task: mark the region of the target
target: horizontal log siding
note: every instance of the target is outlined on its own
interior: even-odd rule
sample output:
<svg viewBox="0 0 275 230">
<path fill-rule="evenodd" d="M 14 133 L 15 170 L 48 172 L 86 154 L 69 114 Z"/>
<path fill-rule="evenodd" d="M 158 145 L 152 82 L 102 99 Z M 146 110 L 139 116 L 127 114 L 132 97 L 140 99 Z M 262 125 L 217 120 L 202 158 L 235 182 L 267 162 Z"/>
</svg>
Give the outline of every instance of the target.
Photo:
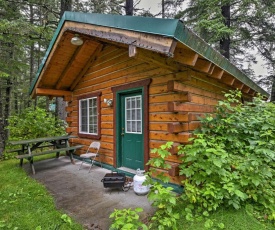
<svg viewBox="0 0 275 230">
<path fill-rule="evenodd" d="M 177 153 L 177 146 L 181 144 L 188 143 L 188 138 L 192 136 L 192 131 L 201 125 L 197 119 L 215 108 L 214 105 L 223 98 L 223 91 L 230 89 L 227 85 L 221 83 L 214 79 L 195 71 L 189 70 L 185 72 L 178 73 L 170 69 L 168 70 L 151 63 L 142 62 L 142 60 L 128 57 L 128 50 L 106 45 L 75 89 L 73 99 L 69 102 L 67 110 L 69 126 L 67 129 L 72 135 L 77 135 L 78 116 L 77 111 L 77 97 L 94 92 L 102 92 L 101 101 L 101 149 L 100 151 L 103 156 L 102 161 L 109 164 L 114 164 L 113 159 L 113 136 L 114 132 L 113 127 L 113 107 L 109 107 L 103 102 L 104 98 L 110 99 L 114 97 L 110 88 L 148 78 L 152 79 L 149 89 L 149 149 L 156 148 L 168 141 L 174 141 L 174 146 L 171 151 L 172 155 L 166 159 L 175 168 L 177 164 L 180 163 Z M 79 144 L 90 145 L 91 139 L 74 139 L 75 143 Z M 178 83 L 178 88 L 171 91 L 168 85 L 174 82 Z M 180 183 L 181 177 L 177 176 L 173 177 L 170 174 L 172 182 Z M 179 111 L 170 111 L 171 108 L 181 110 Z M 80 153 L 85 152 L 86 148 L 83 148 Z M 156 157 L 153 153 L 149 157 Z M 179 171 L 175 169 L 174 173 Z"/>
</svg>

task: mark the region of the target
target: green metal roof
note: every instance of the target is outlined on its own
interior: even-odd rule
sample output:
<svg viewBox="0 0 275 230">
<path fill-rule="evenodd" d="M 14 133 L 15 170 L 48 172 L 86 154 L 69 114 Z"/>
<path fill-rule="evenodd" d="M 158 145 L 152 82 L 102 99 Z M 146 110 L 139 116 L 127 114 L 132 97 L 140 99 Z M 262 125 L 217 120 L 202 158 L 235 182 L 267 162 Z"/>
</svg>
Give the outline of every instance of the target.
<svg viewBox="0 0 275 230">
<path fill-rule="evenodd" d="M 71 21 L 79 23 L 89 24 L 120 29 L 158 35 L 173 38 L 187 46 L 222 69 L 231 74 L 236 78 L 251 88 L 265 96 L 269 97 L 269 94 L 255 83 L 227 59 L 209 45 L 194 33 L 187 28 L 180 20 L 174 19 L 166 19 L 143 17 L 130 16 L 112 15 L 97 14 L 74 12 L 65 12 L 61 19 L 50 44 L 43 59 L 36 76 L 30 88 L 30 94 L 32 92 L 41 72 L 50 52 L 61 29 L 65 21 Z"/>
</svg>

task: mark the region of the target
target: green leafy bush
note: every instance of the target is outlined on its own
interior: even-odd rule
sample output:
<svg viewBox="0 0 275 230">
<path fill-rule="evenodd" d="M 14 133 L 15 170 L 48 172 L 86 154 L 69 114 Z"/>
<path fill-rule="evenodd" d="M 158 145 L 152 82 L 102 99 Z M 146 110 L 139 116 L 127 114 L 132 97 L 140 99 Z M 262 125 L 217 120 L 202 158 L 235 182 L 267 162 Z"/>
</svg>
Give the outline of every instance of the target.
<svg viewBox="0 0 275 230">
<path fill-rule="evenodd" d="M 156 211 L 152 217 L 151 222 L 148 229 L 153 229 L 164 230 L 169 229 L 178 230 L 177 223 L 180 217 L 180 214 L 176 208 L 177 204 L 177 198 L 176 193 L 172 192 L 173 188 L 171 187 L 166 187 L 163 183 L 169 183 L 169 177 L 164 174 L 163 172 L 159 173 L 156 172 L 155 168 L 170 169 L 171 165 L 166 162 L 166 158 L 171 154 L 169 151 L 173 144 L 173 142 L 167 142 L 166 144 L 152 150 L 152 153 L 157 153 L 158 157 L 150 159 L 147 164 L 148 165 L 152 166 L 147 174 L 147 179 L 145 184 L 150 185 L 150 190 L 148 194 L 148 200 L 152 202 L 152 206 L 156 207 Z M 153 176 L 158 180 L 153 180 L 152 177 Z"/>
<path fill-rule="evenodd" d="M 150 189 L 148 195 L 148 199 L 156 209 L 154 215 L 150 219 L 149 227 L 139 221 L 139 216 L 137 213 L 143 211 L 140 208 L 135 210 L 128 209 L 120 210 L 115 210 L 109 217 L 114 219 L 110 229 L 151 229 L 166 230 L 170 229 L 175 230 L 180 229 L 177 225 L 180 215 L 177 208 L 176 208 L 178 204 L 177 200 L 178 198 L 176 194 L 172 192 L 173 188 L 171 187 L 166 187 L 162 184 L 169 182 L 169 178 L 163 173 L 157 173 L 155 168 L 169 169 L 171 166 L 164 160 L 171 154 L 168 150 L 173 146 L 173 142 L 167 142 L 166 144 L 152 150 L 152 153 L 158 154 L 158 157 L 150 159 L 147 164 L 151 166 L 149 171 L 150 172 L 146 173 L 147 177 L 146 181 L 142 184 L 146 185 L 150 185 Z M 152 179 L 153 175 L 157 180 Z"/>
<path fill-rule="evenodd" d="M 111 213 L 110 218 L 114 219 L 113 220 L 113 222 L 110 227 L 111 230 L 132 230 L 141 229 L 146 230 L 148 229 L 146 225 L 142 223 L 139 219 L 139 217 L 138 213 L 142 212 L 144 210 L 141 208 L 137 208 L 134 210 L 133 211 L 130 207 L 129 209 L 125 209 L 119 210 L 115 209 L 113 213 Z"/>
<path fill-rule="evenodd" d="M 256 211 L 263 217 L 271 220 L 275 220 L 275 181 L 274 183 L 275 165 L 275 104 L 263 101 L 260 97 L 256 97 L 253 101 L 243 104 L 241 102 L 241 93 L 237 91 L 225 94 L 226 100 L 219 102 L 215 114 L 207 116 L 201 120 L 202 126 L 195 132 L 196 138 L 192 138 L 192 143 L 184 146 L 180 146 L 179 153 L 183 162 L 180 167 L 180 174 L 187 177 L 184 183 L 185 192 L 183 195 L 191 203 L 195 203 L 197 207 L 200 207 L 207 211 L 216 210 L 220 205 L 233 206 L 236 210 L 248 203 L 252 204 Z"/>
<path fill-rule="evenodd" d="M 19 140 L 24 139 L 44 137 L 48 136 L 63 135 L 65 134 L 65 123 L 62 121 L 57 119 L 50 113 L 43 109 L 36 107 L 36 108 L 33 107 L 25 109 L 21 114 L 10 116 L 8 121 L 9 123 L 8 127 L 10 135 L 9 140 Z"/>
</svg>

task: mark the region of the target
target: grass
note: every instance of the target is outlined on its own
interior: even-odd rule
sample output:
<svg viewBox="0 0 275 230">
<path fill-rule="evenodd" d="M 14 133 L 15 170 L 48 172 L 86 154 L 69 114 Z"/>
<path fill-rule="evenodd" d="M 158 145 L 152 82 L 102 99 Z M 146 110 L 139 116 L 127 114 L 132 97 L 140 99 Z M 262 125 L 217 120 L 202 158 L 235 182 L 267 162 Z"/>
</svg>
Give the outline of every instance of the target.
<svg viewBox="0 0 275 230">
<path fill-rule="evenodd" d="M 24 170 L 18 166 L 19 160 L 12 159 L 0 162 L 0 229 L 27 230 L 33 229 L 36 230 L 42 230 L 46 229 L 57 230 L 69 229 L 76 230 L 81 230 L 84 228 L 71 217 L 67 216 L 62 210 L 57 210 L 53 198 L 46 189 L 45 187 L 30 177 L 28 177 Z M 247 214 L 244 207 L 243 209 L 237 210 L 219 209 L 218 211 L 210 215 L 208 218 L 213 225 L 209 228 L 205 227 L 206 219 L 194 222 L 187 222 L 184 218 L 180 218 L 180 223 L 181 229 L 189 230 L 220 229 L 219 224 L 223 223 L 225 230 L 274 230 L 275 226 L 267 222 L 260 222 L 252 216 Z M 48 158 L 50 157 L 41 156 L 36 158 L 36 161 Z"/>
<path fill-rule="evenodd" d="M 77 230 L 84 229 L 81 225 L 74 221 L 72 217 L 67 216 L 62 210 L 56 210 L 54 201 L 52 197 L 43 185 L 40 184 L 32 178 L 28 177 L 24 170 L 18 166 L 19 160 L 10 159 L 12 160 L 0 161 L 0 229 L 26 230 L 35 229 L 33 230 L 51 229 L 66 230 L 70 229 Z"/>
<path fill-rule="evenodd" d="M 226 209 L 222 208 L 212 214 L 208 217 L 210 222 L 214 225 L 206 229 L 205 225 L 207 220 L 205 218 L 201 221 L 194 222 L 190 222 L 182 221 L 182 225 L 183 227 L 182 229 L 194 230 L 207 229 L 220 229 L 219 224 L 222 224 L 224 227 L 221 229 L 229 230 L 274 230 L 275 226 L 270 223 L 266 222 L 261 222 L 251 215 L 250 215 L 246 212 L 245 208 L 241 208 L 240 210 L 230 209 Z"/>
</svg>

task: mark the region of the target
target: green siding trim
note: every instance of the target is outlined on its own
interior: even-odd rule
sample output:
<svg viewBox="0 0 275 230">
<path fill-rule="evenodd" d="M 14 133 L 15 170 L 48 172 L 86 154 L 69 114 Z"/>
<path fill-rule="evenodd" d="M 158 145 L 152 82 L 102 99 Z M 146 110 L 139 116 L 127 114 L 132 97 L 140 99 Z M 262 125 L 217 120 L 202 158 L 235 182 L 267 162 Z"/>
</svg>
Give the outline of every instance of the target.
<svg viewBox="0 0 275 230">
<path fill-rule="evenodd" d="M 60 21 L 39 68 L 35 78 L 30 88 L 30 94 L 31 94 L 43 68 L 46 62 L 50 52 L 65 21 L 70 21 L 80 23 L 89 24 L 120 29 L 163 36 L 173 38 L 182 43 L 222 69 L 231 74 L 239 80 L 250 87 L 257 92 L 258 92 L 265 96 L 269 97 L 269 94 L 255 83 L 246 75 L 235 66 L 227 59 L 209 45 L 186 27 L 184 25 L 180 20 L 174 19 L 166 19 L 143 17 L 130 16 L 112 15 L 96 14 L 76 12 L 65 12 Z"/>
</svg>

